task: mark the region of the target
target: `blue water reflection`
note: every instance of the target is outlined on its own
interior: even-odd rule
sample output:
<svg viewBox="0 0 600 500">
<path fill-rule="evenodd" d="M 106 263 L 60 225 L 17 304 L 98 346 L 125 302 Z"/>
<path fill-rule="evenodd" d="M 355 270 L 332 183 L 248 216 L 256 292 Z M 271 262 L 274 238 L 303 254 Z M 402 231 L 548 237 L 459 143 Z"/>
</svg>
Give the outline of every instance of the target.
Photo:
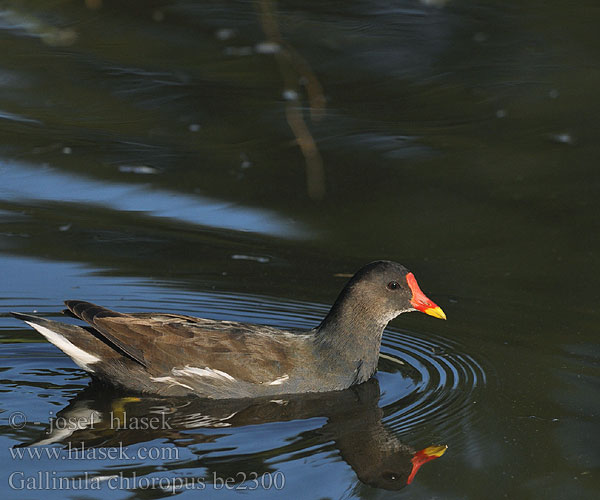
<svg viewBox="0 0 600 500">
<path fill-rule="evenodd" d="M 0 163 L 0 172 L 2 179 L 0 186 L 0 196 L 7 200 L 30 201 L 54 201 L 99 204 L 115 210 L 142 212 L 152 216 L 169 218 L 194 224 L 267 234 L 293 239 L 307 238 L 308 232 L 301 223 L 268 210 L 242 206 L 233 202 L 221 201 L 198 194 L 191 195 L 159 188 L 150 184 L 142 183 L 133 184 L 103 181 L 65 173 L 44 165 L 40 166 L 14 161 L 5 161 Z"/>
</svg>

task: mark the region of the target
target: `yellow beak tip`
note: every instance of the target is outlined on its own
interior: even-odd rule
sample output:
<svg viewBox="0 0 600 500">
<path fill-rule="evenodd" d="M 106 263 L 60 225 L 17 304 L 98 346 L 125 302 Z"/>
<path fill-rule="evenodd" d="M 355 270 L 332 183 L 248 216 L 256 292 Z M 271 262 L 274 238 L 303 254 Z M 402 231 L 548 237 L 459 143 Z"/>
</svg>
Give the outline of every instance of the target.
<svg viewBox="0 0 600 500">
<path fill-rule="evenodd" d="M 440 319 L 446 320 L 447 318 L 445 314 L 442 309 L 438 306 L 430 308 L 429 308 L 422 311 L 429 315 Z"/>
<path fill-rule="evenodd" d="M 443 445 L 441 446 L 431 446 L 422 451 L 428 456 L 440 457 L 447 451 L 448 447 L 447 445 Z"/>
</svg>

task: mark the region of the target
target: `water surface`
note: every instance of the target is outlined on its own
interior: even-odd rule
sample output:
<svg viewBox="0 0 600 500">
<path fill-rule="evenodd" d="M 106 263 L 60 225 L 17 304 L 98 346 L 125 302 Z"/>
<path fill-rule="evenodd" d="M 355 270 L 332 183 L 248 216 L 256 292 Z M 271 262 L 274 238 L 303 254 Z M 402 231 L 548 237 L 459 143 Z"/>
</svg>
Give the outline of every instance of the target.
<svg viewBox="0 0 600 500">
<path fill-rule="evenodd" d="M 0 305 L 3 486 L 14 471 L 29 477 L 51 471 L 66 478 L 102 477 L 102 489 L 66 492 L 69 498 L 140 498 L 170 496 L 171 491 L 135 484 L 109 489 L 113 475 L 151 479 L 204 478 L 209 497 L 234 497 L 241 492 L 220 486 L 216 478 L 283 474 L 286 487 L 245 490 L 246 495 L 309 498 L 595 498 L 598 490 L 598 263 L 598 127 L 599 47 L 596 35 L 600 12 L 593 1 L 566 6 L 563 2 L 365 1 L 350 2 L 238 1 L 227 2 L 68 0 L 50 2 L 27 0 L 0 4 Z M 414 272 L 424 290 L 449 315 L 446 323 L 416 313 L 399 317 L 385 331 L 377 380 L 360 390 L 329 398 L 295 398 L 240 407 L 206 407 L 145 399 L 89 385 L 89 378 L 63 354 L 6 313 L 15 310 L 59 317 L 63 299 L 80 298 L 125 311 L 156 310 L 309 329 L 318 323 L 350 274 L 369 261 L 382 258 L 400 261 Z M 50 449 L 86 442 L 103 449 L 177 449 L 177 456 L 148 459 L 14 457 L 13 447 L 46 439 L 50 418 L 60 415 L 155 414 L 168 406 L 176 423 L 174 431 L 153 433 L 102 427 L 56 438 Z M 445 455 L 424 465 L 401 492 L 391 491 L 390 477 L 410 474 L 412 454 L 433 445 L 448 445 Z M 51 488 L 43 491 L 10 490 L 14 498 L 65 497 L 65 492 Z M 25 425 L 10 426 L 14 412 L 25 414 Z M 236 477 L 235 486 L 251 486 L 250 477 Z M 199 495 L 198 491 L 178 489 L 179 496 Z"/>
</svg>

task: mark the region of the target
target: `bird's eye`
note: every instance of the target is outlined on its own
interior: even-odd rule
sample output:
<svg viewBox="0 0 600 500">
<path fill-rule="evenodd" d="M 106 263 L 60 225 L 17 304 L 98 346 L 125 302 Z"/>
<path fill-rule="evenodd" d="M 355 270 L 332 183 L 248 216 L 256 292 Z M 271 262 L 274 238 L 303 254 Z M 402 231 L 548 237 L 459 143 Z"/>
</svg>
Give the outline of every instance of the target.
<svg viewBox="0 0 600 500">
<path fill-rule="evenodd" d="M 391 290 L 395 290 L 399 288 L 401 286 L 395 281 L 390 281 L 392 282 L 388 283 L 387 288 Z"/>
<path fill-rule="evenodd" d="M 387 470 L 389 471 L 385 471 L 382 473 L 382 477 L 386 480 L 391 481 L 395 481 L 399 479 L 400 475 L 396 473 L 393 471 Z"/>
</svg>

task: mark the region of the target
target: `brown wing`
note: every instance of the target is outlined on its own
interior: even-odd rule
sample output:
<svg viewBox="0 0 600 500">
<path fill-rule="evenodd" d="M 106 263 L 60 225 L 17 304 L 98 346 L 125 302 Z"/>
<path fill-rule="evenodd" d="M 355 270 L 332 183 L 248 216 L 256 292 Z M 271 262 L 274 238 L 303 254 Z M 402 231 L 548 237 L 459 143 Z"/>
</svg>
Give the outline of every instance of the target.
<svg viewBox="0 0 600 500">
<path fill-rule="evenodd" d="M 296 357 L 303 350 L 302 336 L 268 327 L 233 322 L 209 320 L 174 314 L 122 314 L 87 302 L 67 301 L 66 305 L 75 316 L 91 324 L 106 341 L 127 356 L 144 366 L 152 376 L 168 374 L 172 368 L 183 368 L 187 366 L 203 369 L 218 370 L 227 374 L 239 381 L 258 383 L 275 380 L 291 372 Z"/>
<path fill-rule="evenodd" d="M 123 354 L 147 368 L 147 364 L 144 357 L 142 349 L 136 345 L 140 343 L 138 338 L 138 341 L 131 342 L 127 335 L 122 335 L 118 332 L 113 332 L 109 329 L 105 330 L 96 323 L 101 322 L 103 318 L 124 317 L 128 316 L 88 302 L 72 300 L 67 300 L 65 304 L 70 312 L 76 317 L 86 322 L 95 327 L 97 332 L 107 341 L 107 343 Z"/>
</svg>

